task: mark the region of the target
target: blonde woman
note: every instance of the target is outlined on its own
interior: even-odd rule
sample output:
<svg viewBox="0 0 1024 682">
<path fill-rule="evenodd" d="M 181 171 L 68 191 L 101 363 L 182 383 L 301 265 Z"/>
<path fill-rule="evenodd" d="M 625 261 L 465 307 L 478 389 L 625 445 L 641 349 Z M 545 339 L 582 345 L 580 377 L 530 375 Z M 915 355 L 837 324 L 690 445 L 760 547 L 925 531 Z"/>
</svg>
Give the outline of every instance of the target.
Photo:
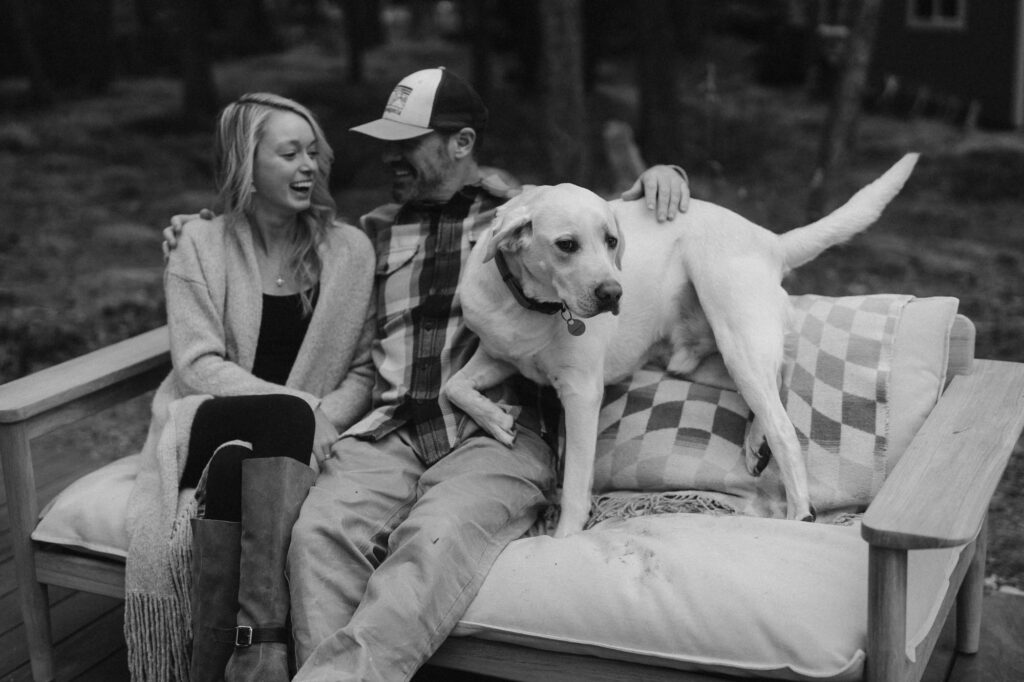
<svg viewBox="0 0 1024 682">
<path fill-rule="evenodd" d="M 357 229 L 337 222 L 328 183 L 333 154 L 316 119 L 307 108 L 274 94 L 245 94 L 222 111 L 216 133 L 217 177 L 223 214 L 212 220 L 187 223 L 166 267 L 165 288 L 173 370 L 158 390 L 140 472 L 130 501 L 131 533 L 127 579 L 126 636 L 133 679 L 289 680 L 286 623 L 289 605 L 284 566 L 291 528 L 314 477 L 311 458 L 323 460 L 340 433 L 367 411 L 374 374 L 370 356 L 374 256 L 368 239 Z M 180 492 L 197 488 L 195 497 Z"/>
</svg>

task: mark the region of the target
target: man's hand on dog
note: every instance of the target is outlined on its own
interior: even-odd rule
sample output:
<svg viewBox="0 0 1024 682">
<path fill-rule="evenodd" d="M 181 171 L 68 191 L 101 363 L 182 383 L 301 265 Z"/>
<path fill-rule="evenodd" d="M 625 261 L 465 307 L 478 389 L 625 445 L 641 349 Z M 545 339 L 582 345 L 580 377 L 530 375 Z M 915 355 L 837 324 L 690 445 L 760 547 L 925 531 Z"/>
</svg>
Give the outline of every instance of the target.
<svg viewBox="0 0 1024 682">
<path fill-rule="evenodd" d="M 209 209 L 204 208 L 197 214 L 179 214 L 172 217 L 168 226 L 163 229 L 162 233 L 164 238 L 162 244 L 162 249 L 165 261 L 167 260 L 171 252 L 177 245 L 177 240 L 185 224 L 195 219 L 212 220 L 216 215 Z"/>
<path fill-rule="evenodd" d="M 644 171 L 632 186 L 621 195 L 622 200 L 627 201 L 645 198 L 647 207 L 655 211 L 658 222 L 671 221 L 681 212 L 686 212 L 690 199 L 688 179 L 682 169 L 666 165 L 656 165 Z"/>
</svg>

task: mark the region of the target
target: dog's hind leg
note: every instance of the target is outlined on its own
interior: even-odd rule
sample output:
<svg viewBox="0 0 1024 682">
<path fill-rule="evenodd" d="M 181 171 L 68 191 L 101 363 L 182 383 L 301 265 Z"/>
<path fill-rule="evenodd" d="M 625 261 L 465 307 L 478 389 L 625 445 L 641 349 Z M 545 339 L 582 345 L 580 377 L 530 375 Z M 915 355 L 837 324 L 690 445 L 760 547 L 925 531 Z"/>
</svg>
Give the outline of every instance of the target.
<svg viewBox="0 0 1024 682">
<path fill-rule="evenodd" d="M 766 464 L 762 444 L 767 442 L 772 458 L 778 464 L 787 496 L 787 518 L 798 520 L 814 520 L 810 506 L 806 465 L 796 431 L 780 399 L 778 385 L 778 367 L 781 357 L 772 364 L 767 356 L 760 359 L 768 365 L 751 365 L 746 358 L 739 361 L 729 356 L 723 347 L 723 356 L 732 376 L 745 400 L 756 416 L 746 440 L 745 454 L 748 471 L 759 474 Z"/>
<path fill-rule="evenodd" d="M 748 470 L 760 463 L 759 451 L 764 438 L 782 475 L 787 498 L 787 519 L 814 520 L 810 505 L 806 465 L 795 429 L 780 399 L 779 380 L 784 351 L 784 339 L 788 317 L 788 302 L 785 291 L 777 285 L 770 290 L 764 287 L 753 297 L 732 297 L 730 305 L 720 309 L 708 309 L 708 316 L 724 361 L 741 394 L 756 417 L 745 446 Z"/>
<path fill-rule="evenodd" d="M 496 385 L 517 372 L 514 366 L 493 358 L 479 348 L 463 368 L 450 377 L 443 388 L 444 395 L 454 404 L 465 412 L 482 428 L 499 442 L 511 447 L 516 437 L 515 418 L 480 392 Z"/>
</svg>

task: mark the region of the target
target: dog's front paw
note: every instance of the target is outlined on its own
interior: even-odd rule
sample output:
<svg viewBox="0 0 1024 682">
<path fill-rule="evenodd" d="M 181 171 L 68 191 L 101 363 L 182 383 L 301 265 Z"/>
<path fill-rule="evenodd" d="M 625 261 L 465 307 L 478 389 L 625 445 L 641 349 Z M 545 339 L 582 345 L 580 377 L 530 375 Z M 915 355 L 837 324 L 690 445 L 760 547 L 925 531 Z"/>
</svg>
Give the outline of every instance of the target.
<svg viewBox="0 0 1024 682">
<path fill-rule="evenodd" d="M 508 447 L 513 447 L 517 436 L 515 421 L 515 416 L 501 409 L 496 406 L 494 410 L 485 415 L 481 415 L 474 420 L 490 435 L 497 440 Z"/>
<path fill-rule="evenodd" d="M 564 499 L 560 503 L 558 520 L 554 535 L 555 538 L 564 538 L 582 532 L 590 516 L 590 510 L 589 505 L 582 507 L 566 503 Z"/>
<path fill-rule="evenodd" d="M 586 516 L 582 519 L 574 519 L 563 513 L 560 517 L 559 521 L 554 533 L 554 538 L 565 538 L 582 532 L 586 521 Z"/>
</svg>

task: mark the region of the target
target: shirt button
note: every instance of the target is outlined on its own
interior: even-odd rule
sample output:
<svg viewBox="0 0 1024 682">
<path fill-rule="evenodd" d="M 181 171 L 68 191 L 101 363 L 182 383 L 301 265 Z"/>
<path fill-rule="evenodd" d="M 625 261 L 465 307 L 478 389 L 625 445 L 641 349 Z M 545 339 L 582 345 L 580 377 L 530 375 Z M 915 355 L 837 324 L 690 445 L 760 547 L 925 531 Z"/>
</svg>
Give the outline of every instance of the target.
<svg viewBox="0 0 1024 682">
<path fill-rule="evenodd" d="M 428 331 L 433 330 L 435 325 L 434 321 L 432 320 L 426 320 L 423 324 L 424 329 Z"/>
</svg>

